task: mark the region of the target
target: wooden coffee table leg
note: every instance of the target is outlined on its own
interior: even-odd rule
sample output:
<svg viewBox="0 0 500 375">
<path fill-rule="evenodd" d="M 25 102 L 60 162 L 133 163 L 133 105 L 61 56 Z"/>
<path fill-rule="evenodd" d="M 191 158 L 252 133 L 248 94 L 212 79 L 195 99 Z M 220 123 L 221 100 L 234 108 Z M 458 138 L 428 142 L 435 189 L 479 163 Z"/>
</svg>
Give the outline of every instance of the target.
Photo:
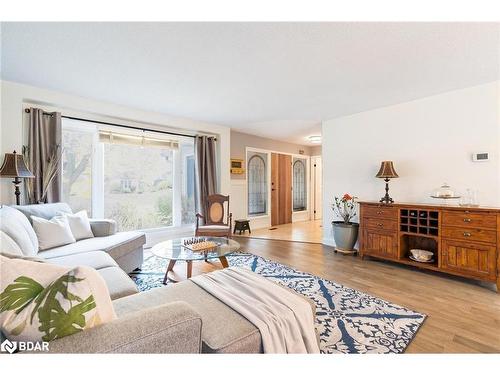
<svg viewBox="0 0 500 375">
<path fill-rule="evenodd" d="M 228 262 L 225 256 L 220 256 L 219 259 L 223 267 L 224 268 L 230 267 L 229 266 Z"/>
<path fill-rule="evenodd" d="M 176 260 L 170 260 L 166 270 L 163 282 L 163 284 L 167 284 L 168 278 L 168 273 L 173 270 L 175 263 L 176 265 Z"/>
<path fill-rule="evenodd" d="M 191 278 L 192 274 L 192 261 L 189 260 L 185 263 L 187 263 L 187 277 L 188 279 Z"/>
</svg>

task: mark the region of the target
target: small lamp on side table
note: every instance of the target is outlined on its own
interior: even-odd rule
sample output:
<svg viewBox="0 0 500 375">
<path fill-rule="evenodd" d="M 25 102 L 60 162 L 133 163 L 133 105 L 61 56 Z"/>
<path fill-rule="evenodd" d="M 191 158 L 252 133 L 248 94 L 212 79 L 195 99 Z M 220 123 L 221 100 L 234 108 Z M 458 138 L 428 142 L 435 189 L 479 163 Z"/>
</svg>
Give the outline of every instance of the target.
<svg viewBox="0 0 500 375">
<path fill-rule="evenodd" d="M 385 190 L 385 196 L 380 199 L 381 203 L 389 204 L 394 202 L 392 198 L 389 195 L 389 180 L 393 178 L 397 178 L 399 177 L 394 168 L 392 161 L 382 161 L 380 168 L 376 176 L 378 178 L 383 178 L 386 183 Z"/>
<path fill-rule="evenodd" d="M 13 153 L 6 153 L 2 166 L 0 168 L 0 177 L 5 178 L 14 178 L 13 183 L 15 187 L 16 204 L 20 206 L 20 192 L 19 185 L 21 182 L 21 178 L 33 178 L 35 177 L 32 173 L 27 167 L 24 161 L 23 155 L 17 154 L 15 150 Z"/>
</svg>

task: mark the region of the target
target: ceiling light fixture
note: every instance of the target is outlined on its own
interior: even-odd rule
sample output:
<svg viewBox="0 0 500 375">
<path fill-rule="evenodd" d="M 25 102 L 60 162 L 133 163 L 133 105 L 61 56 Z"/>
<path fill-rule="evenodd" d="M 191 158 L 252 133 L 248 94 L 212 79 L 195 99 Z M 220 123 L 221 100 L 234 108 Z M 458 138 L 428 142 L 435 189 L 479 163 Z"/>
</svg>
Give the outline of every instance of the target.
<svg viewBox="0 0 500 375">
<path fill-rule="evenodd" d="M 309 136 L 308 139 L 311 143 L 321 143 L 322 138 L 321 137 L 320 135 L 311 135 L 313 136 Z"/>
</svg>

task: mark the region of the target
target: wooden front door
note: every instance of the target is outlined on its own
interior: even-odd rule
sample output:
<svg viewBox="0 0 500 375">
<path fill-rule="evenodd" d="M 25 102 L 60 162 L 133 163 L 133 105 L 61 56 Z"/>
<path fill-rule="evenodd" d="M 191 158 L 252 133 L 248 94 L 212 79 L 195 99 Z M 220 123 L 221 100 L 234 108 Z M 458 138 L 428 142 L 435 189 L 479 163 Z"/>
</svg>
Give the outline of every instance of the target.
<svg viewBox="0 0 500 375">
<path fill-rule="evenodd" d="M 271 225 L 273 226 L 292 222 L 292 157 L 288 155 L 273 153 L 271 155 Z"/>
</svg>

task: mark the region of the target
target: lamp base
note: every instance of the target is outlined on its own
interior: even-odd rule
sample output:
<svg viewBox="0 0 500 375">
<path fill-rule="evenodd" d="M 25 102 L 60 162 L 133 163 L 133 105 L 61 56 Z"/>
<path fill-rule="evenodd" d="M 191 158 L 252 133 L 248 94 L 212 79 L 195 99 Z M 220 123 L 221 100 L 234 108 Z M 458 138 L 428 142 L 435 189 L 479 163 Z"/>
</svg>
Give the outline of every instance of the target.
<svg viewBox="0 0 500 375">
<path fill-rule="evenodd" d="M 385 193 L 384 197 L 381 198 L 379 202 L 381 203 L 390 204 L 394 203 L 394 201 L 389 195 L 389 185 L 388 183 L 390 179 L 389 178 L 385 178 L 384 180 L 386 183 L 385 189 Z"/>
<path fill-rule="evenodd" d="M 393 198 L 392 198 L 387 195 L 383 197 L 382 197 L 379 202 L 382 203 L 386 204 L 390 204 L 394 203 L 394 202 Z"/>
<path fill-rule="evenodd" d="M 20 197 L 21 193 L 19 187 L 21 181 L 19 177 L 15 177 L 13 181 L 11 182 L 13 183 L 15 187 L 15 191 L 16 205 L 20 205 Z"/>
</svg>

